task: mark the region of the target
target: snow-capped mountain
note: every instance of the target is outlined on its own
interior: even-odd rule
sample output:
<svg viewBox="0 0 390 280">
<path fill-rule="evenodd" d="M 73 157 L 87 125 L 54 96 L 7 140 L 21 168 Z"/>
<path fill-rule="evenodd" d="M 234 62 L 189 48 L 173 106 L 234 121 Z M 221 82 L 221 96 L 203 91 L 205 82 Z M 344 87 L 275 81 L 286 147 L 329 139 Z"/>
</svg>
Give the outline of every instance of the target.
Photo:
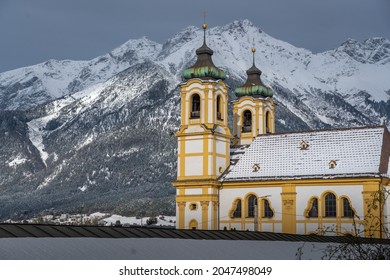
<svg viewBox="0 0 390 280">
<path fill-rule="evenodd" d="M 55 208 L 76 211 L 82 206 L 84 210 L 109 211 L 114 209 L 124 214 L 159 211 L 173 212 L 173 190 L 169 183 L 175 178 L 176 162 L 176 139 L 173 135 L 179 124 L 180 103 L 177 86 L 181 81 L 182 70 L 195 61 L 195 50 L 202 45 L 203 31 L 195 27 L 188 27 L 162 45 L 144 38 L 129 41 L 107 54 L 88 61 L 49 61 L 37 65 L 0 73 L 0 109 L 7 110 L 0 114 L 1 159 L 4 164 L 0 166 L 0 202 L 3 206 L 0 214 L 5 217 Z M 383 38 L 374 38 L 359 42 L 349 39 L 338 48 L 323 53 L 315 54 L 271 37 L 248 21 L 244 20 L 207 30 L 207 43 L 214 51 L 213 62 L 228 73 L 227 82 L 233 90 L 246 79 L 246 71 L 251 65 L 251 49 L 254 43 L 257 49 L 256 64 L 263 71 L 262 80 L 274 89 L 277 104 L 276 123 L 278 131 L 335 127 L 345 127 L 378 124 L 390 115 L 390 41 Z"/>
<path fill-rule="evenodd" d="M 60 97 L 75 93 L 97 83 L 105 81 L 125 69 L 135 64 L 144 62 L 148 60 L 153 60 L 161 50 L 161 45 L 144 38 L 134 40 L 130 40 L 107 54 L 88 61 L 76 61 L 66 60 L 60 61 L 52 59 L 43 63 L 2 73 L 0 73 L 0 109 L 11 110 L 17 109 L 20 110 L 27 109 L 46 102 L 54 100 Z"/>
</svg>

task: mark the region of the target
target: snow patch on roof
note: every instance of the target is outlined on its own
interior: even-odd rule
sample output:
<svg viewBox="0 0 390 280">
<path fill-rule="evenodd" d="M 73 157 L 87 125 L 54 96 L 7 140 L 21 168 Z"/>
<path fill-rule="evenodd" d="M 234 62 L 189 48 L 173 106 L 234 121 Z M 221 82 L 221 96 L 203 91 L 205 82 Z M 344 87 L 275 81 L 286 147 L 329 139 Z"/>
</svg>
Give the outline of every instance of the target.
<svg viewBox="0 0 390 280">
<path fill-rule="evenodd" d="M 329 178 L 355 176 L 368 174 L 372 175 L 379 174 L 380 159 L 382 150 L 384 127 L 377 127 L 375 128 L 368 128 L 328 130 L 280 134 L 274 134 L 258 136 L 248 148 L 238 161 L 225 176 L 224 181 L 245 179 L 248 180 L 258 179 L 259 180 L 281 178 L 305 178 L 310 177 Z M 310 145 L 307 149 L 301 149 L 300 144 L 301 140 Z M 252 166 L 257 163 L 261 169 L 254 173 Z M 331 160 L 337 164 L 333 167 L 330 164 Z"/>
</svg>

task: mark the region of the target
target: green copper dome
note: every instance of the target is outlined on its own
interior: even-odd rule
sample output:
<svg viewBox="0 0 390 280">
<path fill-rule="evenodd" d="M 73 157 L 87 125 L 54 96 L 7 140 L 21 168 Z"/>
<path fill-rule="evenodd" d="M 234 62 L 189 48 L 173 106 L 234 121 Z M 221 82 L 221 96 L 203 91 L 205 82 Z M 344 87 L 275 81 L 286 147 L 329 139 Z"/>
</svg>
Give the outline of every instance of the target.
<svg viewBox="0 0 390 280">
<path fill-rule="evenodd" d="M 200 48 L 196 50 L 197 57 L 197 61 L 193 66 L 188 68 L 184 70 L 183 75 L 183 79 L 199 78 L 220 79 L 225 79 L 226 75 L 224 71 L 216 67 L 213 63 L 211 56 L 213 55 L 213 51 L 206 45 L 206 37 L 205 32 L 207 25 L 203 24 L 204 34 L 204 40 L 203 44 Z"/>
<path fill-rule="evenodd" d="M 183 76 L 185 79 L 198 78 L 206 78 L 219 79 L 223 80 L 226 78 L 226 74 L 220 69 L 214 66 L 201 66 L 195 67 L 195 65 L 192 67 L 188 68 L 183 72 Z"/>
<path fill-rule="evenodd" d="M 267 97 L 272 97 L 273 95 L 273 91 L 268 87 L 263 84 L 260 77 L 262 73 L 255 65 L 254 56 L 255 51 L 254 47 L 252 50 L 253 54 L 253 64 L 251 68 L 246 71 L 246 72 L 248 76 L 246 81 L 245 84 L 240 87 L 236 88 L 235 93 L 237 97 L 248 96 L 253 96 L 258 97 L 256 96 Z"/>
<path fill-rule="evenodd" d="M 244 86 L 240 87 L 235 90 L 235 93 L 237 97 L 246 96 L 253 96 L 272 97 L 273 95 L 273 93 L 271 89 L 270 88 L 263 85 L 252 85 L 248 86 Z"/>
</svg>

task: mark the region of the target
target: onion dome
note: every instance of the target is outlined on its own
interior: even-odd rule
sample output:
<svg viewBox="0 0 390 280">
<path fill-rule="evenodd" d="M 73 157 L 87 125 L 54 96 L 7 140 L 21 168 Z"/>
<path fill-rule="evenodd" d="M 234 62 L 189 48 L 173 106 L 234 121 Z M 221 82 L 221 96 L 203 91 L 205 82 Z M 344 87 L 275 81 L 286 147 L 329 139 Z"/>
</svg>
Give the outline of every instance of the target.
<svg viewBox="0 0 390 280">
<path fill-rule="evenodd" d="M 213 51 L 206 45 L 206 30 L 207 26 L 205 23 L 202 25 L 204 32 L 204 40 L 203 44 L 200 48 L 196 50 L 197 60 L 195 64 L 191 67 L 184 70 L 183 75 L 185 79 L 197 78 L 220 79 L 225 79 L 226 75 L 224 71 L 216 67 L 213 63 L 211 56 L 213 55 Z"/>
<path fill-rule="evenodd" d="M 246 81 L 245 84 L 235 90 L 235 93 L 237 97 L 247 96 L 262 97 L 272 97 L 273 93 L 271 89 L 263 84 L 260 77 L 262 73 L 255 65 L 255 55 L 256 49 L 252 47 L 253 59 L 253 63 L 252 67 L 247 70 L 246 72 L 248 76 Z"/>
</svg>

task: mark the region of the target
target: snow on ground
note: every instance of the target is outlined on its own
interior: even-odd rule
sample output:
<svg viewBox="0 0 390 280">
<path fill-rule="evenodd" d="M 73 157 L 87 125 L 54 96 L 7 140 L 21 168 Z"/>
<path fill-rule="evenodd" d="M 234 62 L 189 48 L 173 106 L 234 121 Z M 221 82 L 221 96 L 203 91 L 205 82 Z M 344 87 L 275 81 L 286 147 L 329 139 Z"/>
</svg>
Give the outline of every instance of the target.
<svg viewBox="0 0 390 280">
<path fill-rule="evenodd" d="M 30 140 L 32 143 L 38 150 L 40 154 L 42 160 L 45 165 L 46 165 L 46 161 L 49 155 L 48 154 L 45 150 L 44 143 L 43 145 L 42 127 L 45 127 L 46 123 L 42 120 L 47 118 L 43 118 L 41 119 L 36 119 L 31 121 L 27 123 L 28 127 L 28 132 Z"/>
<path fill-rule="evenodd" d="M 109 215 L 110 214 L 98 212 L 94 212 L 96 213 L 93 213 L 88 216 L 90 219 L 97 218 L 102 218 Z"/>
<path fill-rule="evenodd" d="M 138 226 L 146 225 L 150 217 L 128 217 L 117 215 L 113 215 L 109 217 L 102 220 L 109 226 L 111 225 L 115 225 L 118 220 L 122 225 L 128 224 L 129 225 L 140 225 Z M 156 226 L 175 226 L 176 218 L 175 216 L 165 216 L 159 215 L 161 216 L 157 216 L 157 224 L 153 224 Z"/>
<path fill-rule="evenodd" d="M 88 188 L 88 186 L 84 185 L 82 187 L 78 187 L 79 190 L 83 192 L 87 190 Z"/>
<path fill-rule="evenodd" d="M 10 162 L 8 162 L 8 164 L 10 167 L 14 167 L 20 164 L 22 164 L 26 162 L 28 160 L 26 159 L 21 157 L 20 153 L 15 159 Z"/>
<path fill-rule="evenodd" d="M 125 157 L 126 157 L 130 155 L 131 154 L 139 152 L 139 148 L 138 147 L 135 147 L 131 148 L 127 150 L 121 151 L 115 154 L 112 155 L 115 157 L 120 157 L 118 158 Z"/>
<path fill-rule="evenodd" d="M 62 167 L 65 162 L 63 162 L 55 168 L 54 172 L 52 173 L 47 177 L 44 180 L 37 188 L 37 190 L 39 190 L 43 188 L 49 184 L 61 171 L 62 169 Z"/>
</svg>

